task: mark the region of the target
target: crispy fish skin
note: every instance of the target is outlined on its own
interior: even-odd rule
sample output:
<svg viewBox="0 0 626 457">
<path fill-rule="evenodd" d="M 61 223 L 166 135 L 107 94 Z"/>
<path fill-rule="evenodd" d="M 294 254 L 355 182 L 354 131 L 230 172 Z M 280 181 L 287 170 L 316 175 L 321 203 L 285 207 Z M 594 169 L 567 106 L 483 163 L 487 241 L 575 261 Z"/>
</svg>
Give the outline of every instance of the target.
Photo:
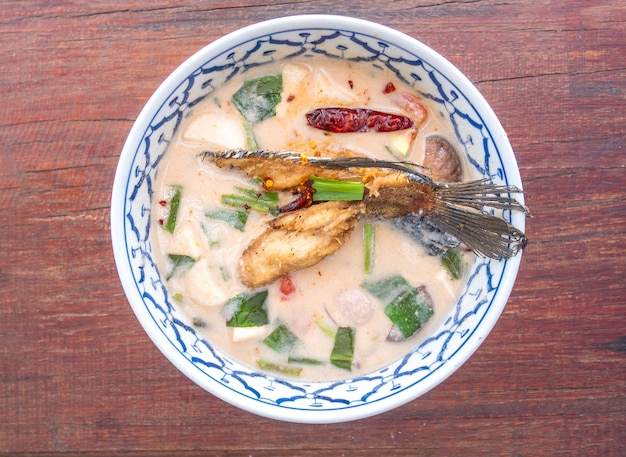
<svg viewBox="0 0 626 457">
<path fill-rule="evenodd" d="M 240 171 L 251 177 L 269 178 L 273 181 L 272 190 L 284 190 L 294 188 L 298 186 L 309 179 L 311 175 L 315 175 L 329 179 L 344 180 L 360 180 L 360 175 L 348 171 L 340 170 L 330 170 L 315 166 L 304 164 L 292 163 L 277 159 L 261 159 L 252 157 L 239 159 L 221 158 L 214 160 L 217 167 L 235 169 Z"/>
<path fill-rule="evenodd" d="M 363 182 L 371 195 L 377 196 L 381 187 L 403 187 L 409 185 L 406 173 L 378 168 L 368 168 L 356 167 L 344 170 L 338 169 L 330 169 L 325 167 L 301 163 L 286 162 L 285 160 L 268 158 L 262 159 L 251 157 L 238 159 L 228 158 L 219 158 L 214 161 L 219 168 L 226 168 L 238 170 L 250 177 L 270 178 L 272 182 L 271 189 L 277 191 L 292 189 L 297 187 L 314 176 L 330 179 L 345 181 Z"/>
<path fill-rule="evenodd" d="M 239 265 L 239 278 L 245 286 L 254 289 L 268 284 L 288 273 L 314 265 L 330 254 L 338 250 L 349 237 L 357 224 L 364 209 L 364 202 L 331 201 L 314 205 L 308 208 L 288 213 L 270 221 L 268 229 L 251 243 L 243 252 Z"/>
</svg>

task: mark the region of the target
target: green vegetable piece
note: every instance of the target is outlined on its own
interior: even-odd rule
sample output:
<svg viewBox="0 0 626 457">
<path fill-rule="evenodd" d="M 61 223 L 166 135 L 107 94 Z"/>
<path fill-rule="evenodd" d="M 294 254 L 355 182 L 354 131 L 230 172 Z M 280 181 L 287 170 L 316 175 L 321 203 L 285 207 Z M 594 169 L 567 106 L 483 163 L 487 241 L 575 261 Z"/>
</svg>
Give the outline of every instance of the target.
<svg viewBox="0 0 626 457">
<path fill-rule="evenodd" d="M 364 272 L 369 275 L 372 271 L 374 263 L 375 241 L 375 228 L 374 224 L 370 223 L 366 223 L 363 228 L 364 242 Z"/>
<path fill-rule="evenodd" d="M 433 314 L 433 310 L 428 304 L 420 295 L 415 288 L 410 285 L 402 276 L 396 275 L 378 281 L 362 283 L 362 287 L 379 299 L 385 307 L 385 313 L 393 323 L 400 331 L 405 338 L 412 336 L 418 329 L 422 327 Z"/>
<path fill-rule="evenodd" d="M 328 323 L 322 315 L 317 315 L 315 319 L 315 322 L 320 329 L 329 337 L 334 339 L 336 336 L 336 330 L 329 324 Z"/>
<path fill-rule="evenodd" d="M 170 233 L 173 233 L 176 225 L 182 192 L 182 186 L 176 185 L 171 187 L 173 191 L 173 194 L 169 202 L 169 213 L 167 219 L 163 225 L 163 229 Z"/>
<path fill-rule="evenodd" d="M 218 209 L 213 209 L 206 212 L 205 216 L 212 219 L 219 220 L 225 222 L 236 229 L 243 232 L 249 215 L 246 211 L 242 210 Z"/>
<path fill-rule="evenodd" d="M 267 213 L 276 215 L 278 211 L 278 199 L 276 195 L 276 201 L 271 197 L 265 194 L 271 195 L 272 193 L 261 192 L 250 189 L 246 189 L 244 195 L 228 194 L 221 195 L 221 200 L 222 204 L 236 208 L 248 210 L 254 210 L 263 213 Z"/>
<path fill-rule="evenodd" d="M 357 182 L 342 181 L 311 176 L 313 182 L 312 187 L 315 191 L 313 194 L 313 201 L 355 201 L 362 200 L 364 196 L 364 191 L 365 187 L 363 183 Z"/>
<path fill-rule="evenodd" d="M 337 331 L 335 338 L 334 346 L 331 353 L 330 360 L 332 364 L 340 368 L 351 371 L 351 367 L 354 354 L 354 329 L 347 327 L 340 327 Z"/>
<path fill-rule="evenodd" d="M 295 357 L 289 356 L 288 359 L 288 363 L 300 364 L 309 365 L 324 365 L 325 362 L 320 360 L 304 357 Z"/>
<path fill-rule="evenodd" d="M 463 275 L 464 270 L 463 261 L 463 256 L 458 248 L 452 248 L 447 250 L 441 258 L 441 262 L 448 272 L 453 279 L 456 280 L 460 279 Z"/>
<path fill-rule="evenodd" d="M 232 96 L 232 102 L 249 124 L 253 126 L 266 119 L 276 115 L 275 107 L 281 101 L 282 83 L 282 76 L 278 74 L 276 75 L 268 75 L 245 81 L 241 88 Z"/>
<path fill-rule="evenodd" d="M 168 280 L 176 276 L 179 276 L 183 274 L 192 267 L 196 263 L 196 259 L 186 255 L 174 254 L 168 254 L 168 258 L 170 261 L 171 268 L 166 278 Z"/>
<path fill-rule="evenodd" d="M 283 374 L 296 377 L 300 375 L 303 369 L 299 367 L 294 367 L 278 364 L 274 362 L 261 359 L 257 360 L 257 365 L 262 369 L 269 371 L 277 372 Z"/>
<path fill-rule="evenodd" d="M 263 202 L 272 203 L 277 204 L 279 200 L 279 196 L 277 192 L 260 191 L 260 190 L 252 188 L 239 187 L 235 187 L 238 191 L 247 196 Z"/>
<path fill-rule="evenodd" d="M 249 293 L 242 293 L 228 300 L 223 309 L 224 314 L 229 317 L 227 323 L 227 327 L 254 327 L 266 325 L 269 323 L 265 303 L 268 293 L 267 289 L 262 291 Z"/>
<path fill-rule="evenodd" d="M 246 122 L 244 122 L 244 128 L 246 140 L 246 144 L 247 144 L 249 150 L 256 150 L 260 149 L 258 143 L 251 126 Z"/>
<path fill-rule="evenodd" d="M 206 322 L 196 317 L 193 317 L 192 321 L 192 325 L 197 328 L 206 328 L 207 326 Z"/>
<path fill-rule="evenodd" d="M 291 351 L 298 342 L 298 338 L 284 325 L 280 325 L 269 335 L 263 340 L 266 345 L 277 352 L 287 352 Z"/>
</svg>

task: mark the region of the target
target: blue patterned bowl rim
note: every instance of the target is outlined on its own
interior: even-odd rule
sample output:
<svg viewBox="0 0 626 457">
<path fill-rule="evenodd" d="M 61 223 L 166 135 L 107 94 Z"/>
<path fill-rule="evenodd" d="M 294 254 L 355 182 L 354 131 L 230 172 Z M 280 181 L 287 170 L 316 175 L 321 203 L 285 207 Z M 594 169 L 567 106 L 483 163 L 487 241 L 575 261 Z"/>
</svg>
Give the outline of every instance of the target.
<svg viewBox="0 0 626 457">
<path fill-rule="evenodd" d="M 474 353 L 498 320 L 511 292 L 522 256 L 506 261 L 476 259 L 462 296 L 440 327 L 413 351 L 403 358 L 376 372 L 336 382 L 316 383 L 287 380 L 264 374 L 244 366 L 222 353 L 200 337 L 172 301 L 152 260 L 149 232 L 152 185 L 161 159 L 173 134 L 187 112 L 235 74 L 256 66 L 291 57 L 316 55 L 369 62 L 373 65 L 389 68 L 440 107 L 440 113 L 449 120 L 476 175 L 492 177 L 493 181 L 522 186 L 517 164 L 507 136 L 490 106 L 467 78 L 446 59 L 416 39 L 382 25 L 360 19 L 329 15 L 306 15 L 280 18 L 245 27 L 216 40 L 186 60 L 165 80 L 148 101 L 131 129 L 119 160 L 111 199 L 111 226 L 114 257 L 124 291 L 137 318 L 154 343 L 175 366 L 198 385 L 219 398 L 246 411 L 278 420 L 308 423 L 331 423 L 360 419 L 388 411 L 415 399 L 432 389 L 453 373 Z M 518 214 L 504 214 L 505 218 L 524 230 L 524 217 Z"/>
</svg>

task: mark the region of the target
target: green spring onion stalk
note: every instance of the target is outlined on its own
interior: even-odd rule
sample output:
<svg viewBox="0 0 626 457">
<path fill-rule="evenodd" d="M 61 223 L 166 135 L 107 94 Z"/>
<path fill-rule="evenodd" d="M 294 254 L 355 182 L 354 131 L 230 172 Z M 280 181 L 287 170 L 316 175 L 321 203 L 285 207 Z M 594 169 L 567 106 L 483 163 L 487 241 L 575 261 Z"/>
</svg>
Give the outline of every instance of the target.
<svg viewBox="0 0 626 457">
<path fill-rule="evenodd" d="M 295 357 L 289 356 L 288 359 L 288 363 L 298 364 L 311 365 L 322 365 L 326 362 L 320 360 L 304 357 Z"/>
<path fill-rule="evenodd" d="M 170 233 L 173 233 L 175 228 L 179 210 L 180 203 L 182 192 L 182 186 L 178 185 L 170 186 L 173 191 L 173 194 L 169 202 L 169 214 L 166 221 L 163 225 L 163 229 Z"/>
<path fill-rule="evenodd" d="M 220 220 L 230 225 L 236 229 L 243 232 L 249 215 L 247 211 L 238 209 L 237 210 L 223 209 L 212 209 L 205 212 L 205 216 L 211 219 Z"/>
<path fill-rule="evenodd" d="M 254 189 L 237 187 L 235 188 L 240 194 L 226 194 L 222 195 L 221 200 L 222 204 L 240 209 L 252 210 L 273 215 L 278 215 L 278 194 L 274 192 L 261 191 Z"/>
<path fill-rule="evenodd" d="M 364 196 L 364 191 L 365 187 L 363 183 L 359 182 L 354 182 L 335 180 L 311 176 L 311 180 L 313 181 L 312 187 L 315 191 L 313 194 L 313 201 L 331 201 L 335 200 L 342 201 L 353 201 L 362 200 Z"/>
<path fill-rule="evenodd" d="M 365 223 L 363 230 L 364 240 L 364 272 L 369 275 L 372 271 L 374 263 L 375 241 L 375 228 L 374 224 L 370 223 Z"/>
<path fill-rule="evenodd" d="M 296 377 L 300 375 L 303 369 L 299 367 L 294 367 L 282 365 L 274 362 L 262 359 L 257 359 L 257 365 L 262 369 Z"/>
<path fill-rule="evenodd" d="M 322 315 L 317 315 L 315 319 L 316 324 L 325 334 L 334 339 L 336 336 L 336 332 L 334 328 L 329 324 L 326 321 Z"/>
</svg>

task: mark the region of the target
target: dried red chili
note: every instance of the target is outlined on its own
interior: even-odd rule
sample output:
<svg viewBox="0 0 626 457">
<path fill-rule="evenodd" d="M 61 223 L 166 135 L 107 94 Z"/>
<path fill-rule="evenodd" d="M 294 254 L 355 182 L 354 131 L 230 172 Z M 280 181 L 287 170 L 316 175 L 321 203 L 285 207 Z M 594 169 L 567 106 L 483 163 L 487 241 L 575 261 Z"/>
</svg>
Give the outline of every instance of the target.
<svg viewBox="0 0 626 457">
<path fill-rule="evenodd" d="M 409 118 L 405 116 L 377 111 L 364 108 L 353 108 L 331 107 L 316 109 L 306 114 L 306 118 L 309 125 L 319 129 L 336 133 L 364 132 L 365 131 L 388 132 L 407 129 L 413 127 L 413 121 Z"/>
<path fill-rule="evenodd" d="M 294 200 L 284 205 L 279 208 L 279 213 L 285 213 L 308 207 L 313 203 L 313 194 L 315 190 L 312 186 L 313 182 L 312 180 L 308 180 L 300 186 L 297 192 L 294 193 L 298 196 Z"/>
</svg>

